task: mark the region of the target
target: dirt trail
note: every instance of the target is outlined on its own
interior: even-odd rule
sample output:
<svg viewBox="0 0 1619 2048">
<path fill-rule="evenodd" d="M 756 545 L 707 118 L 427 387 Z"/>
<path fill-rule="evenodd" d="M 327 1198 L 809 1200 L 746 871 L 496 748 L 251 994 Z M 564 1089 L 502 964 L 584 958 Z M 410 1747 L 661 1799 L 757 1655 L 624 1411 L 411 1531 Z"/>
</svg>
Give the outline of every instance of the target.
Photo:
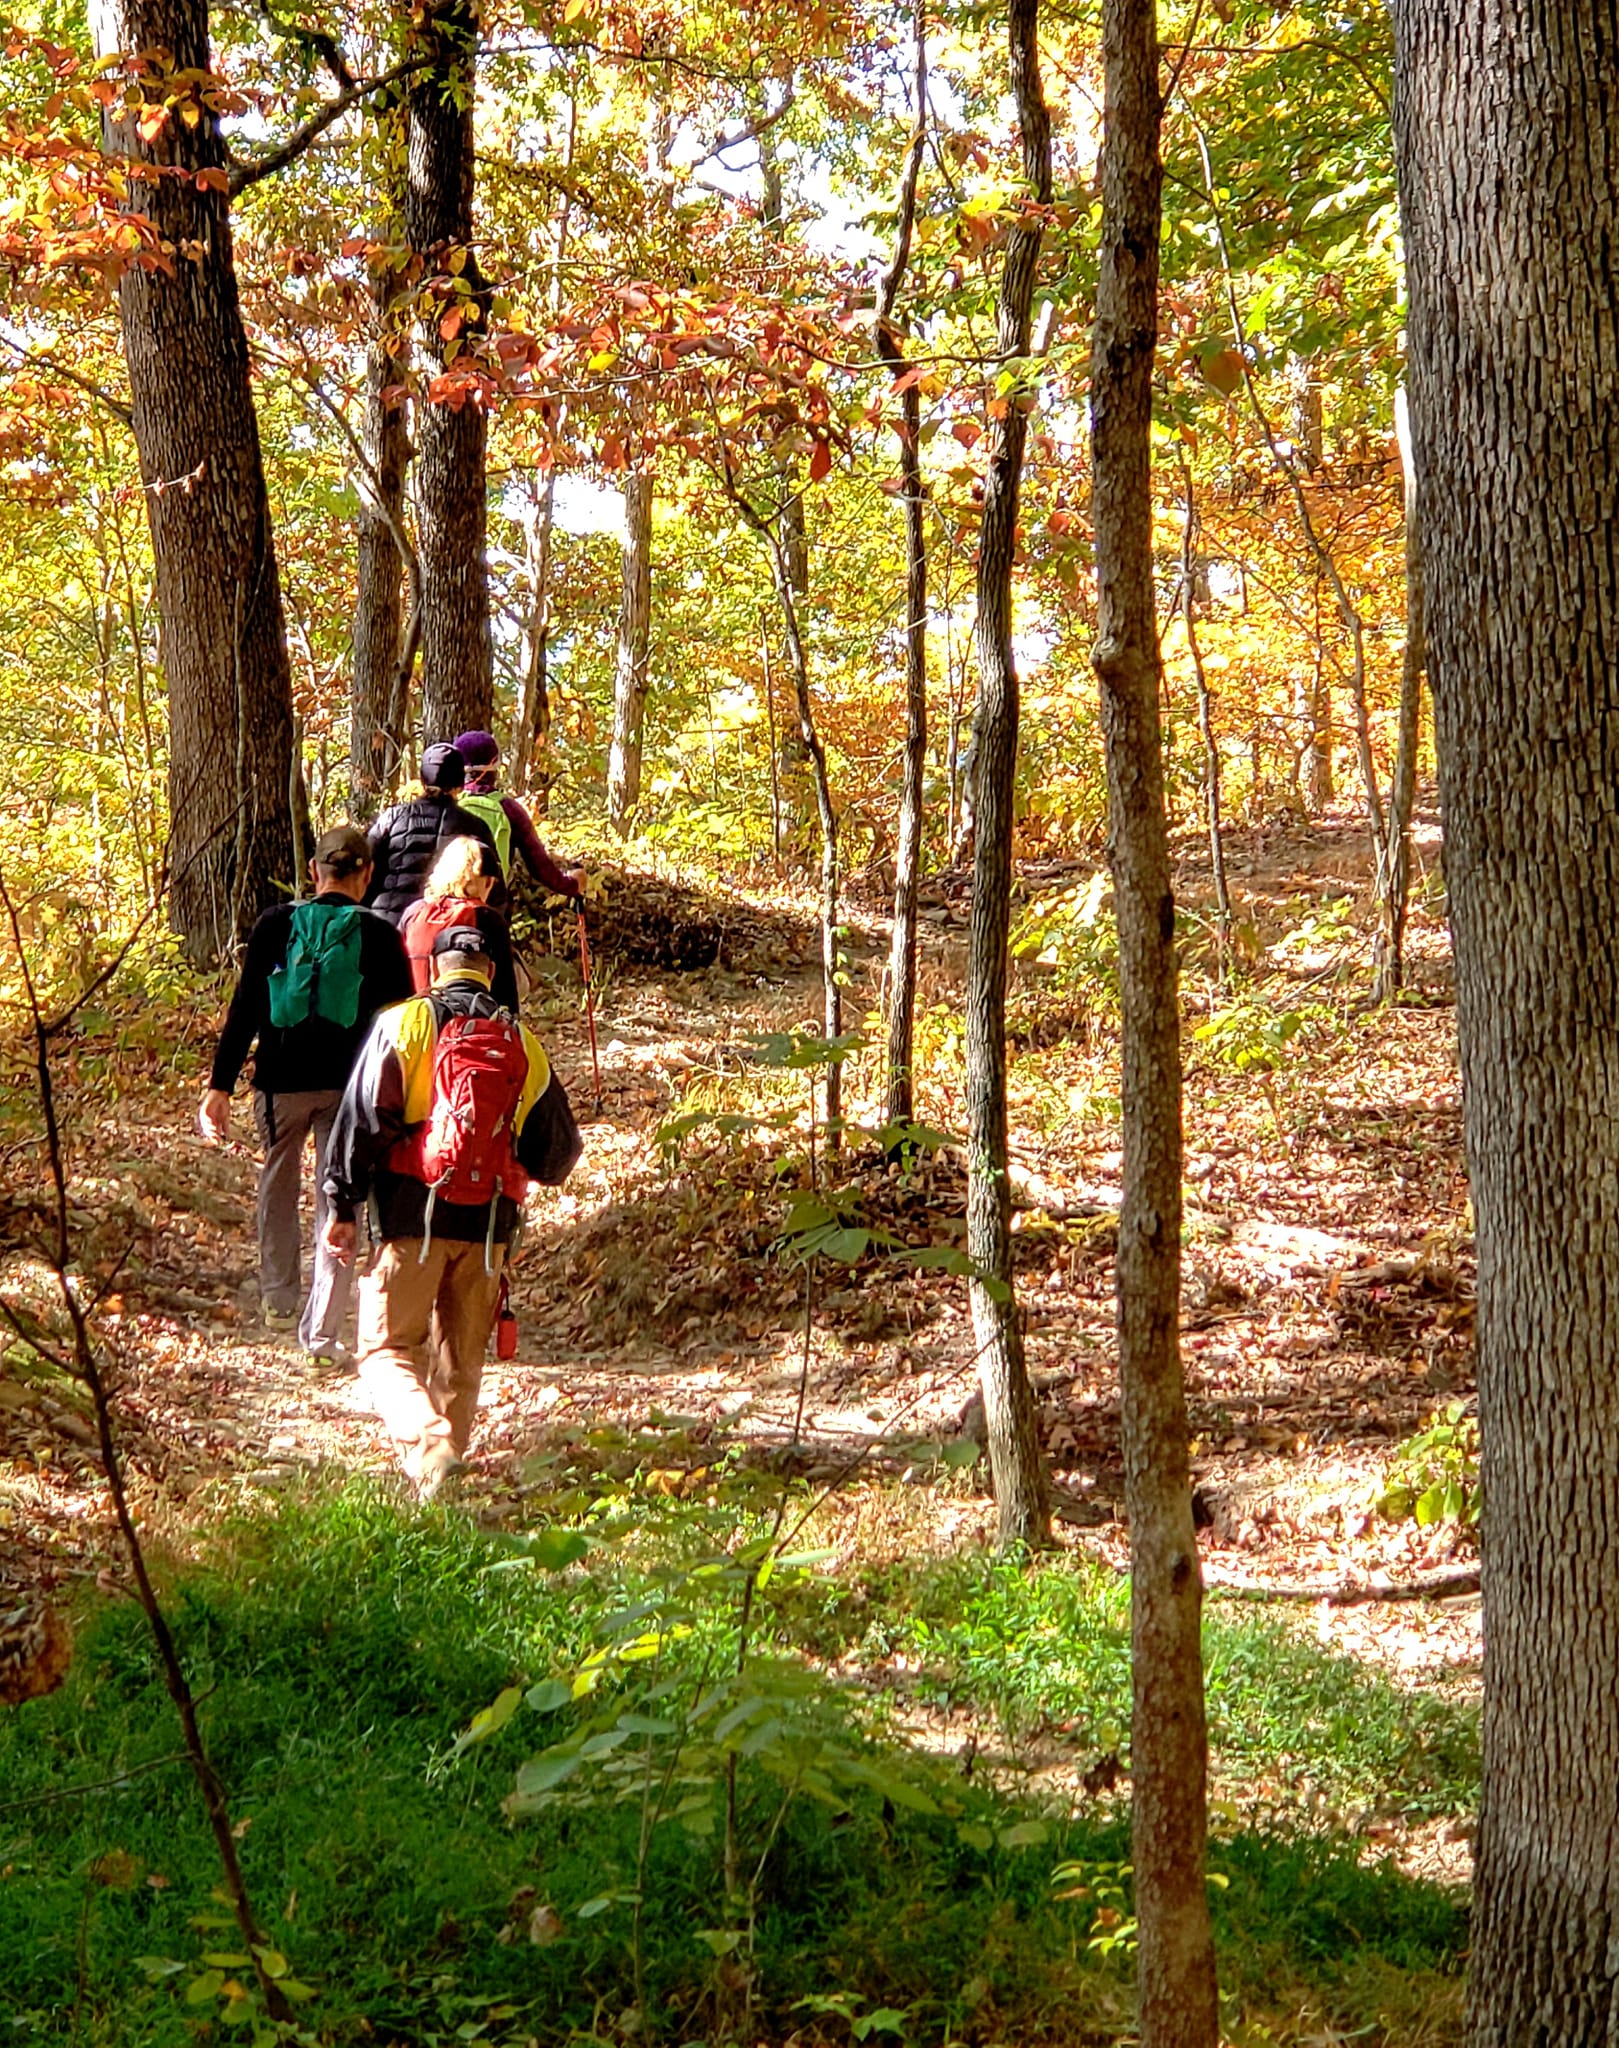
<svg viewBox="0 0 1619 2048">
<path fill-rule="evenodd" d="M 1239 838 L 1232 865 L 1269 970 L 1296 976 L 1312 1022 L 1271 1091 L 1212 1066 L 1190 1041 L 1186 1348 L 1204 1562 L 1221 1584 L 1319 1593 L 1446 1565 L 1454 1539 L 1390 1527 L 1372 1511 L 1394 1444 L 1471 1383 L 1471 1271 L 1443 928 L 1419 905 L 1412 946 L 1435 1005 L 1350 1021 L 1322 964 L 1359 958 L 1361 926 L 1323 911 L 1364 877 L 1364 834 L 1339 827 Z M 721 1108 L 761 1089 L 777 1112 L 796 1107 L 796 1077 L 760 1076 L 749 1035 L 806 1023 L 819 1009 L 802 906 L 746 914 L 729 898 L 717 959 L 677 971 L 607 959 L 598 1009 L 604 1108 L 590 1117 L 590 1064 L 575 976 L 554 956 L 537 979 L 536 1018 L 585 1122 L 586 1160 L 566 1190 L 540 1196 L 513 1283 L 523 1334 L 517 1361 L 489 1366 L 468 1506 L 492 1520 L 522 1516 L 535 1460 L 590 1431 L 638 1432 L 666 1417 L 668 1485 L 711 1462 L 726 1442 L 776 1462 L 789 1450 L 802 1355 L 803 1273 L 771 1252 L 783 1206 L 783 1136 L 693 1134 L 676 1160 L 654 1138 L 677 1107 Z M 147 1517 L 178 1531 L 223 1490 L 292 1484 L 307 1470 L 387 1471 L 385 1449 L 351 1373 L 317 1368 L 258 1324 L 251 1249 L 252 1152 L 208 1150 L 193 1133 L 200 1080 L 186 1062 L 124 1076 L 122 1099 L 75 1124 L 75 1218 L 106 1293 L 102 1322 L 120 1370 L 126 1446 Z M 1046 1444 L 1065 1505 L 1066 1539 L 1123 1562 L 1108 1195 L 1119 1174 L 1106 1033 L 1078 1031 L 1019 1066 L 1012 1111 L 1021 1182 L 1017 1267 Z M 877 1259 L 820 1277 L 797 1467 L 827 1480 L 857 1470 L 911 1482 L 936 1542 L 959 1542 L 989 1527 L 980 1477 L 942 1464 L 939 1447 L 974 1430 L 972 1343 L 959 1280 Z M 79 1405 L 16 1364 L 0 1371 L 0 1584 L 62 1588 L 108 1564 L 105 1499 Z M 1479 1652 L 1476 1602 L 1320 1607 L 1312 1626 L 1407 1685 L 1472 1688 Z M 911 1242 L 951 1242 L 963 1208 L 960 1157 L 947 1151 L 906 1182 L 853 1148 L 861 1216 Z M 932 887 L 922 986 L 943 1013 L 960 969 L 959 877 Z M 855 908 L 850 1015 L 875 1004 L 882 959 L 881 917 Z M 945 1060 L 932 1058 L 921 1114 L 947 1129 L 961 1126 Z M 876 1053 L 863 1054 L 846 1077 L 854 1117 L 876 1114 Z M 23 1197 L 0 1211 L 5 1238 L 24 1238 L 38 1214 Z M 1195 848 L 1183 882 L 1197 893 Z"/>
</svg>

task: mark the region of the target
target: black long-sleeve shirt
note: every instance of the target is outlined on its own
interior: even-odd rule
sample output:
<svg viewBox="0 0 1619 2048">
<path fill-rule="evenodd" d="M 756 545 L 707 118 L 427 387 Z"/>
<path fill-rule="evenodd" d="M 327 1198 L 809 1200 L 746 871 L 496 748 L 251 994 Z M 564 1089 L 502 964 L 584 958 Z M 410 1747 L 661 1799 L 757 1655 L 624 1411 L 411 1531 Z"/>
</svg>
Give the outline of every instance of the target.
<svg viewBox="0 0 1619 2048">
<path fill-rule="evenodd" d="M 312 1012 L 301 1024 L 283 1029 L 271 1023 L 269 997 L 270 975 L 286 961 L 295 905 L 275 905 L 260 917 L 249 937 L 242 970 L 215 1053 L 210 1086 L 230 1093 L 256 1040 L 253 1085 L 266 1093 L 339 1090 L 345 1086 L 357 1052 L 377 1011 L 413 994 L 410 968 L 400 936 L 386 918 L 361 910 L 360 993 L 355 1024 L 344 1028 Z M 322 904 L 349 905 L 353 900 L 339 891 L 328 891 L 314 899 Z"/>
</svg>

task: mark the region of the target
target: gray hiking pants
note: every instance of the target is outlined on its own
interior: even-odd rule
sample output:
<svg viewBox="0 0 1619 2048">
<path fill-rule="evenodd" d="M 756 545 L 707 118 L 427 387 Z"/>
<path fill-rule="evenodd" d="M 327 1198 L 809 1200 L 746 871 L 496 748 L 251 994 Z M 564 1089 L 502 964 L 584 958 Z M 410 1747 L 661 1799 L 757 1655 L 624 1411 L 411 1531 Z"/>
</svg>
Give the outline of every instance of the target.
<svg viewBox="0 0 1619 2048">
<path fill-rule="evenodd" d="M 322 1185 L 325 1154 L 342 1091 L 254 1092 L 255 1123 L 265 1154 L 259 1182 L 257 1210 L 261 1299 L 265 1306 L 287 1314 L 302 1311 L 298 1338 L 306 1351 L 336 1346 L 351 1299 L 354 1268 L 338 1263 L 320 1244 L 328 1209 Z M 303 1156 L 311 1132 L 315 1142 L 314 1267 L 307 1302 L 302 1289 L 300 1208 Z"/>
</svg>

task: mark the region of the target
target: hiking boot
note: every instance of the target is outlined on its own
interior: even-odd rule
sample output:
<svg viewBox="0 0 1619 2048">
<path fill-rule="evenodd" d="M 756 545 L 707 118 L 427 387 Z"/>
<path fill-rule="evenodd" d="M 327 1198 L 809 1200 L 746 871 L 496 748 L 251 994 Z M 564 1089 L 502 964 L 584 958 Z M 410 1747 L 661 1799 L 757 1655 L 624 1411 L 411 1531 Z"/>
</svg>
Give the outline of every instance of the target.
<svg viewBox="0 0 1619 2048">
<path fill-rule="evenodd" d="M 300 1312 L 296 1309 L 281 1309 L 267 1305 L 261 1308 L 261 1319 L 265 1326 L 273 1332 L 282 1332 L 296 1328 L 300 1319 Z"/>
<path fill-rule="evenodd" d="M 304 1347 L 305 1357 L 313 1367 L 329 1371 L 349 1370 L 353 1368 L 355 1363 L 354 1355 L 348 1347 L 338 1340 L 318 1341 Z"/>
<path fill-rule="evenodd" d="M 424 1455 L 415 1482 L 418 1502 L 425 1504 L 450 1497 L 458 1490 L 457 1482 L 468 1468 L 448 1444 L 434 1446 Z"/>
</svg>

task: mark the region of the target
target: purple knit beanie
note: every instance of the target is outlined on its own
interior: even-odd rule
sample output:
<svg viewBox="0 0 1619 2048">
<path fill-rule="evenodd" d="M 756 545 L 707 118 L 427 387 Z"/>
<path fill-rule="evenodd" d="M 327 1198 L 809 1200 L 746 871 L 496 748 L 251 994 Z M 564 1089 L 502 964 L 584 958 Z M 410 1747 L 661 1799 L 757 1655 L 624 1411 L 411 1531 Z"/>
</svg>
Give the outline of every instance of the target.
<svg viewBox="0 0 1619 2048">
<path fill-rule="evenodd" d="M 501 750 L 497 741 L 490 733 L 480 730 L 464 732 L 455 739 L 454 745 L 469 770 L 490 766 L 498 762 Z"/>
</svg>

